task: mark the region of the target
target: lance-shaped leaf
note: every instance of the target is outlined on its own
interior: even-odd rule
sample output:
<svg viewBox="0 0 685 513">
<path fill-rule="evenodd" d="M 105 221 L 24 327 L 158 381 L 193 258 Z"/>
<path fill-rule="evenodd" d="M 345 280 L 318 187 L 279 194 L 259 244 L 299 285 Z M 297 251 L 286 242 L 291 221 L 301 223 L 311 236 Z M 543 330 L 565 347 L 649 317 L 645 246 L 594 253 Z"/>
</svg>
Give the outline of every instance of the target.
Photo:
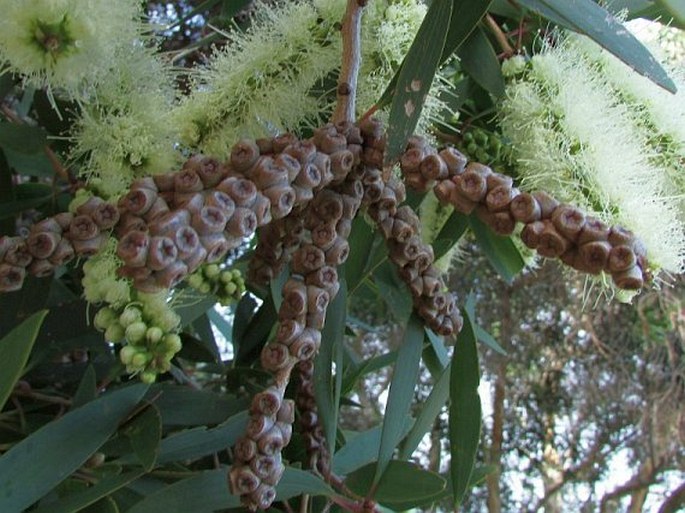
<svg viewBox="0 0 685 513">
<path fill-rule="evenodd" d="M 658 85 L 671 92 L 676 92 L 676 86 L 662 67 L 645 47 L 611 14 L 592 0 L 519 0 L 522 5 L 536 11 L 548 19 L 589 37 L 621 60 L 637 72 L 647 77 Z"/>
<path fill-rule="evenodd" d="M 475 458 L 480 437 L 481 417 L 482 413 L 478 388 L 480 377 L 475 335 L 472 322 L 467 312 L 463 309 L 464 325 L 458 336 L 451 365 L 449 423 L 449 430 L 451 461 L 450 475 L 453 491 L 454 505 L 461 503 L 469 484 L 475 463 Z"/>
<path fill-rule="evenodd" d="M 148 385 L 138 384 L 117 390 L 87 404 L 44 426 L 14 446 L 0 458 L 0 507 L 1 512 L 17 512 L 22 511 L 42 497 L 82 465 L 114 432 L 119 424 L 131 411 L 148 389 Z"/>
</svg>

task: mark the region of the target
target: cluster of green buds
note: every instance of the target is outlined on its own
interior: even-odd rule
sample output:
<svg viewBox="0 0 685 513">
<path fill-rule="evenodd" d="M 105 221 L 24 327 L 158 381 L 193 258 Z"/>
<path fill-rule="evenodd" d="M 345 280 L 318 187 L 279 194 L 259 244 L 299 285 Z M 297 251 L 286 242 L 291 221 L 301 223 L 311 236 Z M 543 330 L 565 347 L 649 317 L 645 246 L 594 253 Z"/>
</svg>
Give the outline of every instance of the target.
<svg viewBox="0 0 685 513">
<path fill-rule="evenodd" d="M 222 269 L 221 264 L 207 264 L 202 266 L 188 277 L 187 283 L 202 294 L 211 294 L 217 297 L 218 301 L 222 306 L 226 306 L 240 299 L 245 291 L 245 282 L 239 269 Z"/>
<path fill-rule="evenodd" d="M 458 145 L 460 150 L 470 159 L 495 167 L 502 167 L 507 164 L 508 158 L 505 145 L 503 143 L 501 134 L 497 132 L 493 132 L 479 127 L 469 127 L 468 129 L 464 129 L 462 137 L 462 144 Z"/>
<path fill-rule="evenodd" d="M 180 318 L 169 306 L 163 294 L 150 294 L 138 293 L 136 300 L 119 309 L 108 306 L 99 310 L 94 319 L 94 326 L 104 332 L 105 339 L 110 342 L 123 344 L 118 353 L 120 360 L 126 367 L 127 372 L 139 375 L 142 382 L 149 383 L 154 382 L 158 374 L 169 371 L 171 364 L 171 360 L 180 350 L 182 346 L 180 337 L 177 332 L 180 324 Z"/>
</svg>

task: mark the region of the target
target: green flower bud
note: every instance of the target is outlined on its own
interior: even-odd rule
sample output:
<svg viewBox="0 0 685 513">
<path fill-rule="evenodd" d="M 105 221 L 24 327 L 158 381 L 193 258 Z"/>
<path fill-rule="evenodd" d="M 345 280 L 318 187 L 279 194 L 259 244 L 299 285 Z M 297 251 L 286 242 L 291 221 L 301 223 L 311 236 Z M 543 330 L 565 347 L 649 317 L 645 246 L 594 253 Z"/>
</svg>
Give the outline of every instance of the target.
<svg viewBox="0 0 685 513">
<path fill-rule="evenodd" d="M 119 356 L 121 362 L 126 365 L 131 365 L 133 358 L 137 353 L 137 350 L 131 346 L 127 345 L 122 347 L 120 351 Z"/>
<path fill-rule="evenodd" d="M 236 283 L 235 282 L 231 282 L 226 284 L 225 288 L 224 288 L 227 295 L 232 296 L 233 296 L 238 289 L 238 287 Z"/>
<path fill-rule="evenodd" d="M 180 351 L 182 347 L 182 344 L 180 336 L 176 334 L 171 333 L 164 336 L 163 343 L 167 353 L 173 355 Z"/>
<path fill-rule="evenodd" d="M 202 285 L 203 285 L 204 281 L 201 275 L 196 273 L 193 274 L 189 276 L 187 281 L 190 286 L 198 290 L 199 290 Z"/>
<path fill-rule="evenodd" d="M 164 334 L 163 330 L 156 326 L 154 326 L 147 329 L 146 334 L 146 338 L 149 343 L 154 345 L 158 343 L 162 338 Z"/>
<path fill-rule="evenodd" d="M 116 312 L 112 308 L 108 307 L 104 307 L 97 312 L 94 319 L 94 325 L 96 329 L 103 331 L 107 329 L 112 323 L 116 321 L 117 317 Z"/>
<path fill-rule="evenodd" d="M 156 373 L 152 371 L 146 371 L 139 374 L 140 381 L 147 384 L 151 384 L 155 382 L 157 378 L 157 373 Z"/>
<path fill-rule="evenodd" d="M 148 328 L 146 324 L 142 321 L 138 321 L 131 324 L 126 328 L 125 332 L 126 338 L 129 342 L 129 343 L 136 344 L 144 340 Z"/>
<path fill-rule="evenodd" d="M 143 369 L 149 360 L 149 354 L 142 352 L 137 352 L 132 356 L 130 363 L 131 366 L 139 370 Z"/>
<path fill-rule="evenodd" d="M 119 316 L 119 321 L 124 328 L 128 328 L 132 324 L 141 320 L 142 318 L 142 312 L 138 307 L 129 305 L 125 308 L 123 313 Z"/>
<path fill-rule="evenodd" d="M 119 342 L 123 340 L 125 336 L 125 331 L 123 327 L 119 322 L 114 321 L 107 327 L 104 336 L 106 341 L 115 342 Z"/>
<path fill-rule="evenodd" d="M 179 326 L 180 322 L 180 318 L 172 309 L 167 308 L 166 310 L 157 313 L 157 315 L 153 317 L 152 324 L 159 326 L 163 331 L 167 332 L 175 330 Z"/>
<path fill-rule="evenodd" d="M 211 280 L 215 279 L 219 276 L 220 270 L 219 266 L 216 264 L 211 264 L 206 266 L 205 267 L 203 271 L 203 272 L 206 277 Z"/>
<path fill-rule="evenodd" d="M 203 294 L 208 294 L 212 292 L 212 288 L 209 282 L 204 282 L 196 289 Z"/>
</svg>

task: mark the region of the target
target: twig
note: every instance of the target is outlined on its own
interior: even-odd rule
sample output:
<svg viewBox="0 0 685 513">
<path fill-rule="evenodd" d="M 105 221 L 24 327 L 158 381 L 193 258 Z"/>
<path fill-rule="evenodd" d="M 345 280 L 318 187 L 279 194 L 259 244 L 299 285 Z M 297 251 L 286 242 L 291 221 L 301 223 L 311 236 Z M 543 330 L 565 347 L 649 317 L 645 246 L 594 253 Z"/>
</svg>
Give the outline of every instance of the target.
<svg viewBox="0 0 685 513">
<path fill-rule="evenodd" d="M 29 390 L 24 390 L 16 388 L 12 393 L 13 396 L 25 397 L 33 399 L 39 401 L 68 407 L 72 405 L 72 400 L 56 396 L 53 396 Z"/>
<path fill-rule="evenodd" d="M 341 70 L 337 88 L 337 102 L 332 122 L 355 121 L 355 102 L 358 74 L 361 57 L 360 43 L 361 39 L 361 19 L 362 9 L 368 0 L 348 0 L 342 27 L 343 53 Z"/>
<path fill-rule="evenodd" d="M 490 14 L 486 14 L 485 19 L 489 29 L 490 29 L 498 43 L 503 52 L 505 58 L 513 56 L 515 52 L 511 45 L 509 43 L 505 34 L 497 23 L 494 19 Z"/>
</svg>

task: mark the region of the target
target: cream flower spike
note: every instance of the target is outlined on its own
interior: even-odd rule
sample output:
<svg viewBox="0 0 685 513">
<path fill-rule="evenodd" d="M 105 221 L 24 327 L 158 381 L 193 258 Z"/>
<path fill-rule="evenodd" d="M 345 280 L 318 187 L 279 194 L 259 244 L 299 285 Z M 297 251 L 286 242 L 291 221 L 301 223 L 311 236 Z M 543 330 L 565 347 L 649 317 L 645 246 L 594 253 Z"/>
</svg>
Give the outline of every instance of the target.
<svg viewBox="0 0 685 513">
<path fill-rule="evenodd" d="M 141 17 L 141 3 L 134 0 L 119 0 L 115 2 L 107 0 L 34 0 L 27 2 L 12 0 L 0 0 L 0 62 L 6 62 L 0 72 L 9 71 L 22 74 L 26 84 L 35 87 L 61 88 L 77 98 L 85 85 L 101 80 L 117 48 L 124 44 L 130 44 L 138 35 L 143 24 L 132 22 Z"/>
<path fill-rule="evenodd" d="M 668 172 L 660 163 L 659 147 L 651 143 L 641 121 L 648 110 L 643 103 L 628 100 L 615 84 L 631 81 L 638 82 L 640 77 L 626 69 L 617 77 L 617 65 L 607 65 L 605 54 L 599 50 L 588 50 L 595 43 L 566 36 L 556 45 L 535 56 L 522 69 L 520 57 L 515 64 L 505 66 L 510 79 L 500 110 L 502 132 L 510 140 L 522 189 L 543 189 L 563 201 L 575 204 L 587 210 L 606 222 L 620 224 L 634 231 L 645 244 L 653 271 L 682 272 L 685 268 L 685 229 L 677 195 L 669 185 Z M 653 118 L 652 125 L 659 130 L 667 130 L 670 125 Z M 679 104 L 671 108 L 674 113 L 683 108 L 681 95 L 669 98 Z"/>
</svg>

